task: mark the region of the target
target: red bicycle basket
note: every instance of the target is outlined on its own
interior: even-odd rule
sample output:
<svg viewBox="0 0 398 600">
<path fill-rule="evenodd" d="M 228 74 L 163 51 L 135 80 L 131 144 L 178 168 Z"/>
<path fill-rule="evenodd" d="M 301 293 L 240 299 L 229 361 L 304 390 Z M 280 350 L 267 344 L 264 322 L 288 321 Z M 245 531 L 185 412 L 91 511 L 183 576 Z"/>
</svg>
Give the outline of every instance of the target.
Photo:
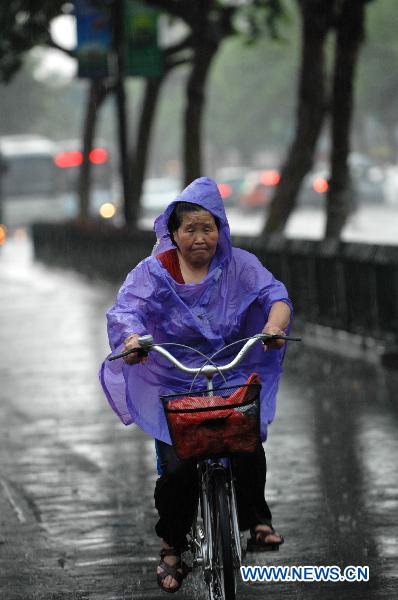
<svg viewBox="0 0 398 600">
<path fill-rule="evenodd" d="M 211 457 L 222 457 L 237 453 L 247 453 L 254 452 L 260 438 L 260 404 L 259 400 L 261 387 L 258 374 L 252 374 L 244 385 L 238 386 L 214 389 L 211 397 L 206 390 L 185 394 L 175 394 L 161 397 L 164 407 L 170 434 L 175 451 L 179 459 L 203 459 Z"/>
</svg>

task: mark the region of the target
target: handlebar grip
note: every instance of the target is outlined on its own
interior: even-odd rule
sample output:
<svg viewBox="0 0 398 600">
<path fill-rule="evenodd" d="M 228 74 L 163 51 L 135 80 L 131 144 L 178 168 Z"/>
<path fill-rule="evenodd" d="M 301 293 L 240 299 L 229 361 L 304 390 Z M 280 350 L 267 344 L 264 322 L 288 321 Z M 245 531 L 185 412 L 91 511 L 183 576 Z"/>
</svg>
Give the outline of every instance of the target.
<svg viewBox="0 0 398 600">
<path fill-rule="evenodd" d="M 303 338 L 299 337 L 281 336 L 279 337 L 287 341 L 294 341 L 301 342 Z M 277 339 L 279 339 L 278 337 Z"/>
<path fill-rule="evenodd" d="M 261 341 L 263 344 L 267 344 L 273 341 L 274 340 L 297 341 L 302 341 L 302 337 L 295 337 L 285 336 L 274 334 L 276 335 L 268 334 L 261 334 L 267 337 Z"/>
<path fill-rule="evenodd" d="M 148 353 L 140 347 L 136 347 L 138 348 L 133 348 L 121 353 L 117 355 L 112 356 L 108 358 L 108 361 L 112 361 L 123 357 L 135 352 L 137 352 L 138 356 L 143 357 L 143 356 L 147 356 Z"/>
</svg>

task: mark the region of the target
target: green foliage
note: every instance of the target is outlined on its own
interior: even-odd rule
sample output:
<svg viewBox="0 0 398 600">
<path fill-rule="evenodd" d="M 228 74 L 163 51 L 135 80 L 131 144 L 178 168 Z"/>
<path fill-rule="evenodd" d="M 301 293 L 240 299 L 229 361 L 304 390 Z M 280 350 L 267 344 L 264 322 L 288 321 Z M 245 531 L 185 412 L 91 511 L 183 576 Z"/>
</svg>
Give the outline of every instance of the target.
<svg viewBox="0 0 398 600">
<path fill-rule="evenodd" d="M 398 73 L 397 69 L 398 59 L 398 42 L 397 31 L 398 21 L 396 0 L 374 0 L 367 10 L 367 31 L 366 40 L 361 59 L 359 74 L 359 98 L 361 110 L 376 115 L 378 114 L 380 118 L 387 117 L 395 117 L 395 121 L 398 122 L 398 112 L 396 99 L 398 94 Z"/>
<path fill-rule="evenodd" d="M 251 46 L 244 45 L 245 36 L 231 36 L 223 43 L 213 66 L 207 88 L 204 139 L 206 146 L 212 148 L 221 163 L 230 149 L 237 150 L 245 161 L 250 162 L 254 153 L 271 149 L 284 153 L 293 132 L 297 74 L 299 59 L 299 27 L 295 2 L 285 0 L 276 2 L 258 2 L 257 13 L 263 32 Z M 30 59 L 9 86 L 0 85 L 0 134 L 24 132 L 42 133 L 58 138 L 80 135 L 87 83 L 82 81 L 49 87 L 50 82 L 37 82 L 33 76 L 35 66 Z M 396 0 L 373 0 L 367 7 L 367 34 L 360 59 L 356 102 L 361 120 L 370 116 L 394 129 L 398 122 L 398 70 L 398 49 Z M 180 158 L 187 67 L 180 67 L 166 80 L 155 124 L 152 148 L 152 167 L 159 171 L 164 160 Z M 14 55 L 21 59 L 29 42 L 45 39 L 50 14 L 62 10 L 62 2 L 24 2 L 20 0 L 0 7 L 0 24 L 5 34 L 0 40 L 0 50 L 8 47 L 14 35 L 19 41 Z M 142 84 L 141 79 L 129 80 L 130 126 L 137 115 Z M 100 120 L 100 135 L 112 139 L 115 120 L 110 99 Z M 277 40 L 270 40 L 263 12 L 265 6 L 278 18 Z M 23 4 L 38 9 L 32 34 L 28 34 L 27 22 L 20 15 Z M 4 67 L 10 59 L 0 52 L 0 72 L 4 75 Z M 19 24 L 13 22 L 19 13 Z M 9 30 L 4 29 L 7 19 Z M 24 33 L 16 36 L 15 31 Z"/>
<path fill-rule="evenodd" d="M 185 82 L 188 74 L 188 70 L 185 66 L 177 69 L 167 78 L 163 85 L 161 92 L 160 101 L 155 120 L 153 134 L 153 140 L 151 144 L 151 164 L 148 166 L 156 172 L 161 172 L 163 164 L 170 160 L 180 159 L 182 146 L 182 137 L 185 100 Z"/>
<path fill-rule="evenodd" d="M 37 60 L 28 55 L 23 66 L 8 84 L 0 84 L 0 135 L 34 133 L 47 135 L 51 138 L 80 137 L 81 133 L 82 114 L 84 109 L 85 89 L 88 83 L 83 81 L 63 82 L 54 82 L 52 77 L 42 82 L 33 77 L 37 66 Z"/>
<path fill-rule="evenodd" d="M 249 163 L 256 152 L 272 151 L 282 154 L 292 135 L 294 120 L 294 109 L 299 50 L 299 37 L 296 25 L 297 13 L 291 11 L 292 27 L 288 28 L 287 24 L 280 25 L 279 40 L 272 40 L 266 34 L 255 44 L 247 46 L 244 38 L 236 36 L 228 39 L 221 47 L 213 66 L 207 86 L 207 100 L 205 109 L 204 138 L 207 149 L 211 148 L 221 164 L 231 149 L 241 154 L 243 160 Z M 161 100 L 155 126 L 153 148 L 155 165 L 180 156 L 185 87 L 186 68 L 180 68 L 167 79 L 161 94 Z M 211 166 L 208 160 L 207 168 Z"/>
<path fill-rule="evenodd" d="M 397 106 L 398 86 L 398 39 L 396 34 L 398 22 L 397 11 L 397 5 L 395 0 L 372 0 L 367 8 L 367 21 L 365 43 L 361 53 L 358 72 L 356 98 L 356 126 L 354 131 L 356 138 L 363 148 L 378 157 L 395 161 L 398 157 L 398 110 Z"/>
<path fill-rule="evenodd" d="M 38 116 L 44 109 L 48 93 L 44 88 L 43 84 L 33 78 L 32 73 L 34 67 L 33 60 L 27 61 L 9 85 L 0 84 L 0 115 L 2 115 L 0 123 L 0 135 L 19 133 L 30 133 L 35 132 Z"/>
<path fill-rule="evenodd" d="M 66 0 L 15 0 L 11 2 L 2 2 L 0 8 L 0 81 L 9 81 L 21 67 L 25 53 L 36 45 L 45 44 L 48 39 L 49 22 L 61 13 Z"/>
<path fill-rule="evenodd" d="M 209 97 L 208 110 L 206 118 L 207 136 L 213 146 L 220 152 L 232 147 L 237 149 L 249 162 L 253 153 L 273 149 L 281 149 L 289 140 L 292 132 L 295 89 L 298 55 L 297 50 L 298 40 L 293 35 L 289 44 L 278 44 L 265 37 L 254 46 L 244 46 L 240 40 L 232 40 L 225 45 L 214 66 L 209 87 Z"/>
</svg>

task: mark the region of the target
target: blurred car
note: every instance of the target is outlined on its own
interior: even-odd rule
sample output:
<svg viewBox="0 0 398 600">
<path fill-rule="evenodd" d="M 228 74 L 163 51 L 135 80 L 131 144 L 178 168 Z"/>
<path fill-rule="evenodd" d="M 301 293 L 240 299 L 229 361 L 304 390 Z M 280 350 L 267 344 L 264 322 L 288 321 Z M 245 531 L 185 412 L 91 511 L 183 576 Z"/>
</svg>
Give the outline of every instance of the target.
<svg viewBox="0 0 398 600">
<path fill-rule="evenodd" d="M 243 167 L 225 167 L 218 170 L 215 177 L 220 193 L 226 208 L 238 205 L 240 196 L 247 171 L 247 169 Z"/>
<path fill-rule="evenodd" d="M 386 200 L 385 193 L 385 185 L 386 177 L 384 169 L 372 159 L 365 155 L 353 152 L 349 156 L 349 163 L 353 182 L 353 186 L 355 194 L 356 203 L 371 203 L 375 204 L 382 203 Z"/>
<path fill-rule="evenodd" d="M 181 185 L 178 179 L 171 177 L 160 177 L 158 178 L 148 178 L 144 181 L 142 197 L 141 198 L 141 217 L 156 216 L 163 212 L 168 205 L 181 191 Z"/>
<path fill-rule="evenodd" d="M 59 182 L 57 170 L 54 160 L 56 152 L 56 144 L 47 137 L 35 135 L 11 135 L 0 137 L 1 175 L 2 212 L 1 218 L 3 223 L 9 228 L 29 226 L 36 221 L 59 221 L 65 219 L 65 204 L 59 193 Z"/>
<path fill-rule="evenodd" d="M 398 166 L 391 164 L 386 166 L 385 173 L 385 183 L 384 187 L 385 193 L 385 199 L 387 204 L 393 206 L 398 206 Z"/>
<path fill-rule="evenodd" d="M 261 209 L 269 205 L 275 186 L 279 185 L 280 177 L 280 172 L 276 169 L 263 169 L 265 170 L 250 171 L 247 174 L 242 185 L 241 193 L 239 197 L 239 204 L 241 208 L 252 210 Z"/>
<path fill-rule="evenodd" d="M 352 182 L 351 207 L 354 210 L 359 204 L 366 203 L 371 203 L 378 204 L 386 201 L 386 175 L 384 169 L 370 158 L 364 155 L 357 153 L 350 153 L 349 158 L 349 164 Z M 322 164 L 317 164 L 312 171 L 305 176 L 298 199 L 298 205 L 303 206 L 323 206 L 325 195 L 329 188 L 329 171 L 328 167 Z"/>
<path fill-rule="evenodd" d="M 91 164 L 91 188 L 89 213 L 92 218 L 103 219 L 115 219 L 120 209 L 114 187 L 114 169 L 112 159 L 112 152 L 106 143 L 98 140 L 90 152 L 88 157 Z M 80 140 L 73 139 L 58 142 L 58 150 L 54 160 L 59 172 L 61 193 L 64 200 L 68 218 L 75 218 L 79 212 L 78 181 L 80 167 L 83 162 L 83 154 Z"/>
<path fill-rule="evenodd" d="M 323 207 L 325 202 L 325 195 L 329 188 L 328 175 L 328 171 L 326 167 L 320 164 L 318 164 L 314 169 L 307 173 L 303 180 L 297 200 L 297 206 L 319 206 Z"/>
</svg>

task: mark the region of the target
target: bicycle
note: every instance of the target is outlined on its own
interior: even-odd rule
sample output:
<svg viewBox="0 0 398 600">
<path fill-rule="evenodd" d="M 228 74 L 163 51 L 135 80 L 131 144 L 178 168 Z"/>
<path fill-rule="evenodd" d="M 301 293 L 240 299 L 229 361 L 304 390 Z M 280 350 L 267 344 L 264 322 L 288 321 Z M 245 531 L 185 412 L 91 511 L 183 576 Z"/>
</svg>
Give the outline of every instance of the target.
<svg viewBox="0 0 398 600">
<path fill-rule="evenodd" d="M 114 360 L 135 352 L 144 355 L 151 351 L 157 352 L 182 371 L 194 375 L 190 390 L 184 394 L 174 394 L 161 397 L 165 410 L 174 447 L 179 458 L 191 458 L 189 452 L 196 452 L 199 483 L 199 500 L 189 538 L 189 548 L 193 557 L 192 568 L 201 567 L 208 590 L 210 600 L 235 600 L 237 585 L 237 575 L 240 569 L 242 557 L 241 535 L 238 522 L 236 497 L 232 467 L 222 442 L 216 443 L 212 450 L 205 452 L 193 448 L 184 449 L 184 444 L 176 440 L 176 430 L 169 413 L 174 413 L 178 415 L 212 412 L 214 417 L 207 420 L 207 426 L 210 431 L 220 434 L 222 424 L 232 415 L 231 410 L 238 408 L 243 417 L 239 422 L 250 419 L 249 427 L 251 431 L 249 436 L 245 433 L 244 446 L 254 448 L 259 439 L 259 393 L 261 386 L 253 382 L 239 386 L 220 388 L 213 388 L 213 378 L 216 373 L 220 374 L 226 383 L 223 373 L 236 367 L 257 341 L 267 344 L 277 339 L 300 341 L 301 338 L 265 334 L 261 333 L 235 342 L 219 350 L 210 357 L 200 355 L 206 359 L 202 367 L 188 367 L 183 364 L 164 348 L 165 345 L 175 345 L 182 346 L 200 354 L 197 350 L 182 344 L 155 344 L 151 335 L 146 335 L 139 338 L 139 347 L 111 357 L 108 360 Z M 218 366 L 212 361 L 217 355 L 230 346 L 244 342 L 245 344 L 230 363 Z M 195 380 L 200 374 L 208 380 L 206 390 L 191 392 Z M 226 397 L 221 394 L 226 391 L 235 390 Z M 223 410 L 229 412 L 228 416 L 223 415 Z M 221 398 L 221 405 L 215 402 Z M 219 451 L 223 446 L 224 454 Z"/>
</svg>

